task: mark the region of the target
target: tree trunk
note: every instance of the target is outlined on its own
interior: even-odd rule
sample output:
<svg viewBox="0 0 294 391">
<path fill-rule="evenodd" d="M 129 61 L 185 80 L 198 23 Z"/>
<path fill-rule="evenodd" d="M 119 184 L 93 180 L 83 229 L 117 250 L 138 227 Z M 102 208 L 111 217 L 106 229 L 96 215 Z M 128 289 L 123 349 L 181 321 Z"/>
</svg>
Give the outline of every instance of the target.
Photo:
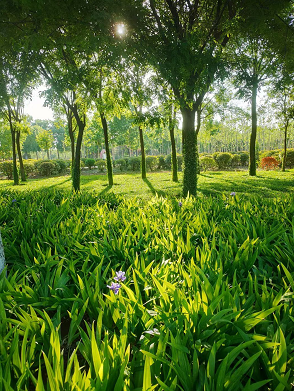
<svg viewBox="0 0 294 391">
<path fill-rule="evenodd" d="M 47 155 L 47 159 L 50 160 L 49 149 L 46 150 Z"/>
<path fill-rule="evenodd" d="M 197 174 L 200 174 L 200 168 L 199 155 L 197 143 L 198 135 L 200 130 L 201 124 L 201 110 L 199 107 L 196 112 L 197 116 L 196 136 L 196 141 L 195 139 L 196 147 L 196 151 L 197 169 Z"/>
<path fill-rule="evenodd" d="M 172 165 L 172 181 L 177 182 L 178 182 L 178 174 L 177 159 L 176 146 L 174 133 L 175 123 L 175 119 L 176 111 L 174 110 L 173 114 L 172 111 L 172 106 L 171 108 L 171 112 L 169 118 L 169 128 L 171 144 Z"/>
<path fill-rule="evenodd" d="M 0 273 L 2 272 L 5 266 L 5 259 L 4 250 L 1 234 L 1 230 L 0 232 Z"/>
<path fill-rule="evenodd" d="M 20 133 L 18 130 L 16 133 L 16 144 L 18 156 L 19 163 L 20 165 L 20 169 L 21 179 L 22 181 L 26 181 L 26 176 L 24 168 L 22 155 L 20 145 Z"/>
<path fill-rule="evenodd" d="M 71 152 L 71 170 L 73 170 L 75 154 L 75 143 L 74 136 L 73 125 L 72 121 L 73 119 L 70 113 L 67 113 L 68 131 L 69 136 L 70 140 Z"/>
<path fill-rule="evenodd" d="M 113 172 L 112 168 L 111 155 L 109 145 L 108 131 L 108 127 L 105 115 L 103 112 L 100 112 L 100 116 L 103 128 L 105 144 L 106 158 L 107 168 L 108 182 L 109 186 L 112 186 L 113 184 Z"/>
<path fill-rule="evenodd" d="M 256 176 L 256 145 L 257 123 L 257 111 L 256 106 L 257 90 L 258 84 L 256 80 L 253 82 L 252 93 L 252 102 L 251 106 L 252 122 L 252 128 L 250 140 L 249 155 L 250 153 L 249 164 L 249 175 L 252 176 Z"/>
<path fill-rule="evenodd" d="M 183 121 L 182 129 L 183 151 L 184 165 L 183 188 L 183 196 L 191 195 L 196 196 L 197 188 L 197 152 L 195 124 L 195 109 L 185 108 L 181 110 Z"/>
<path fill-rule="evenodd" d="M 139 135 L 140 139 L 141 155 L 141 169 L 142 179 L 146 179 L 146 162 L 145 151 L 144 144 L 143 131 L 141 126 L 139 126 Z"/>
<path fill-rule="evenodd" d="M 284 129 L 284 153 L 282 163 L 282 171 L 285 172 L 286 163 L 287 151 L 287 137 L 289 121 L 287 118 Z"/>
<path fill-rule="evenodd" d="M 12 124 L 10 123 L 11 134 L 12 138 L 12 143 L 13 161 L 13 175 L 14 185 L 18 185 L 19 183 L 19 177 L 17 167 L 16 150 L 16 138 L 15 131 Z"/>
<path fill-rule="evenodd" d="M 79 192 L 80 190 L 80 170 L 81 152 L 81 148 L 83 136 L 83 134 L 85 126 L 85 122 L 80 121 L 82 120 L 77 120 L 78 126 L 78 134 L 76 144 L 74 159 L 72 169 L 72 178 L 73 188 L 75 192 Z"/>
</svg>

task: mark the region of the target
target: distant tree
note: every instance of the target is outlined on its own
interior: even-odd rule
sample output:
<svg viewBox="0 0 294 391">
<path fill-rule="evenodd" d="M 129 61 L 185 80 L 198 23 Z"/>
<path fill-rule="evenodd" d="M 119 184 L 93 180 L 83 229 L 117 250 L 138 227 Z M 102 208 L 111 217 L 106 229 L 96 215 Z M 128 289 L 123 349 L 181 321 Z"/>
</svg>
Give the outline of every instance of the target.
<svg viewBox="0 0 294 391">
<path fill-rule="evenodd" d="M 53 134 L 51 130 L 47 130 L 45 129 L 39 128 L 36 136 L 36 140 L 41 149 L 46 150 L 48 161 L 50 158 L 49 150 L 52 148 L 54 140 Z"/>
</svg>

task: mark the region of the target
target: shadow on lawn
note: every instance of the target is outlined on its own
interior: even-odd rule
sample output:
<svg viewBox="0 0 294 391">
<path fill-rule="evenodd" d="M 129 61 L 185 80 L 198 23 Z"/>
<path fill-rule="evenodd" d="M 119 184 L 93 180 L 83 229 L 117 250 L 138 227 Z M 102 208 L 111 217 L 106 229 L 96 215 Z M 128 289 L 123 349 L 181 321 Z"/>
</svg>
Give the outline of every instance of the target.
<svg viewBox="0 0 294 391">
<path fill-rule="evenodd" d="M 167 193 L 161 190 L 156 190 L 150 181 L 146 178 L 147 179 L 143 179 L 143 180 L 147 185 L 151 191 L 152 193 L 152 194 L 164 197 L 166 197 Z"/>
<path fill-rule="evenodd" d="M 284 180 L 284 179 L 264 177 L 260 175 L 256 175 L 258 176 L 244 178 L 240 181 L 229 180 L 225 179 L 218 178 L 218 182 L 205 182 L 200 184 L 198 190 L 206 196 L 214 196 L 220 193 L 225 193 L 236 192 L 253 195 L 258 195 L 266 197 L 273 197 L 275 192 L 280 193 L 282 191 L 286 193 L 293 192 L 294 188 L 294 180 Z M 203 177 L 213 178 L 213 176 L 208 175 L 204 174 Z"/>
</svg>

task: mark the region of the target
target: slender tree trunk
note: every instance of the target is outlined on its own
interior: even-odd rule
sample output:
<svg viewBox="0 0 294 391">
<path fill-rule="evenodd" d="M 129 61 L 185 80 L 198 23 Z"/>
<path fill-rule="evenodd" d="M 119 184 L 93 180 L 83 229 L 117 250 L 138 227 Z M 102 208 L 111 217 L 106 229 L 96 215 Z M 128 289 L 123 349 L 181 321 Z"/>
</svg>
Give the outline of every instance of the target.
<svg viewBox="0 0 294 391">
<path fill-rule="evenodd" d="M 108 182 L 109 186 L 112 186 L 113 184 L 113 172 L 112 168 L 111 155 L 109 145 L 108 131 L 108 127 L 105 115 L 103 112 L 100 112 L 100 116 L 103 128 L 105 144 L 106 158 L 107 168 Z"/>
<path fill-rule="evenodd" d="M 47 155 L 47 159 L 50 160 L 49 149 L 46 150 Z"/>
<path fill-rule="evenodd" d="M 0 232 L 0 273 L 2 272 L 5 266 L 5 259 L 4 250 L 1 234 L 1 230 Z"/>
<path fill-rule="evenodd" d="M 144 144 L 143 131 L 141 126 L 139 126 L 139 135 L 140 139 L 141 155 L 141 171 L 142 179 L 146 179 L 146 162 L 145 151 Z"/>
<path fill-rule="evenodd" d="M 81 152 L 81 148 L 83 136 L 83 134 L 85 126 L 85 122 L 80 121 L 82 120 L 77 120 L 78 126 L 78 134 L 76 144 L 74 159 L 72 169 L 72 177 L 73 189 L 76 193 L 80 191 L 80 170 Z"/>
<path fill-rule="evenodd" d="M 257 90 L 258 84 L 256 80 L 253 82 L 252 93 L 252 103 L 251 107 L 252 121 L 252 128 L 250 140 L 249 155 L 250 153 L 249 164 L 249 175 L 252 176 L 256 176 L 256 146 L 257 124 L 257 110 L 256 106 Z"/>
<path fill-rule="evenodd" d="M 14 185 L 18 185 L 19 183 L 19 178 L 17 166 L 16 149 L 16 133 L 14 129 L 12 124 L 10 123 L 11 134 L 12 138 L 12 143 L 13 161 L 13 175 Z"/>
<path fill-rule="evenodd" d="M 196 112 L 197 116 L 196 134 L 196 141 L 195 139 L 196 145 L 196 151 L 197 169 L 197 174 L 200 174 L 200 165 L 199 158 L 198 145 L 197 141 L 199 132 L 200 131 L 201 123 L 201 108 L 199 107 Z"/>
<path fill-rule="evenodd" d="M 177 182 L 178 182 L 178 172 L 177 159 L 176 146 L 174 133 L 175 123 L 175 119 L 176 113 L 175 109 L 174 112 L 171 106 L 171 112 L 169 118 L 169 128 L 171 144 L 172 165 L 172 181 Z"/>
<path fill-rule="evenodd" d="M 22 181 L 26 181 L 26 176 L 24 168 L 23 160 L 20 145 L 20 133 L 18 130 L 16 133 L 16 144 L 18 156 L 19 163 L 20 165 L 20 169 L 21 179 Z"/>
<path fill-rule="evenodd" d="M 195 109 L 185 108 L 181 110 L 183 120 L 182 131 L 183 151 L 184 165 L 183 188 L 183 195 L 186 196 L 189 194 L 195 196 L 197 191 L 197 152 L 195 124 Z"/>
<path fill-rule="evenodd" d="M 284 153 L 282 163 L 282 171 L 285 172 L 286 163 L 287 151 L 287 137 L 289 121 L 287 118 L 284 129 Z"/>
</svg>

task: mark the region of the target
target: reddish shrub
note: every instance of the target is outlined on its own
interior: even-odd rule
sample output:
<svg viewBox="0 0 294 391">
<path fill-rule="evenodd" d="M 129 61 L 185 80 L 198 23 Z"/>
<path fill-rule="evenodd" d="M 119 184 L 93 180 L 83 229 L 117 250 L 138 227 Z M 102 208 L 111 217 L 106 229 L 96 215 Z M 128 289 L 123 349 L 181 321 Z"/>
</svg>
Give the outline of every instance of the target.
<svg viewBox="0 0 294 391">
<path fill-rule="evenodd" d="M 269 156 L 267 157 L 262 158 L 261 163 L 260 165 L 262 169 L 268 170 L 272 170 L 277 168 L 279 165 L 279 163 L 276 158 Z"/>
</svg>

